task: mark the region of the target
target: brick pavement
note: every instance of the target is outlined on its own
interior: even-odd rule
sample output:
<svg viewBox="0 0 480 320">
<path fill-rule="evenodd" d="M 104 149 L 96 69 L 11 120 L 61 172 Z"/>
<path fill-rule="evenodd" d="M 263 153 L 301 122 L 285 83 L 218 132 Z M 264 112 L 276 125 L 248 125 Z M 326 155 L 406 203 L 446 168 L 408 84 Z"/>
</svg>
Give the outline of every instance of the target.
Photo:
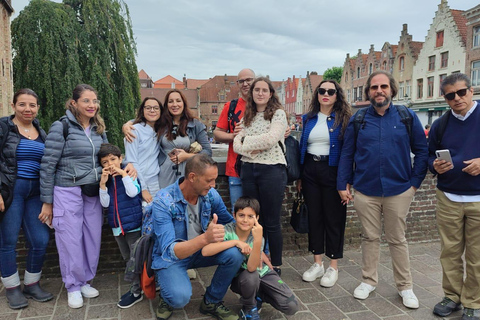
<svg viewBox="0 0 480 320">
<path fill-rule="evenodd" d="M 361 254 L 359 250 L 350 250 L 345 252 L 345 257 L 339 263 L 339 280 L 333 288 L 321 288 L 318 280 L 309 284 L 301 280 L 301 275 L 314 262 L 311 256 L 285 258 L 282 272 L 283 278 L 295 293 L 300 303 L 300 310 L 295 316 L 285 316 L 266 304 L 261 313 L 261 319 L 305 319 L 336 320 L 340 319 L 361 320 L 387 319 L 391 320 L 432 319 L 441 319 L 432 315 L 432 308 L 443 296 L 441 285 L 441 267 L 439 261 L 440 243 L 410 244 L 410 253 L 415 292 L 420 302 L 420 309 L 410 310 L 404 307 L 394 285 L 388 248 L 382 246 L 379 270 L 379 284 L 376 290 L 367 300 L 359 301 L 352 297 L 353 289 L 360 283 L 361 269 Z M 67 305 L 67 295 L 60 278 L 42 280 L 42 286 L 55 294 L 55 299 L 49 302 L 41 303 L 29 300 L 29 307 L 19 311 L 9 309 L 6 301 L 4 289 L 0 284 L 0 320 L 28 320 L 69 319 L 73 320 L 88 319 L 107 319 L 130 320 L 155 319 L 154 312 L 158 302 L 158 298 L 152 301 L 145 300 L 128 309 L 119 309 L 116 305 L 118 298 L 130 287 L 123 280 L 122 273 L 97 275 L 92 284 L 100 291 L 100 297 L 93 299 L 85 299 L 85 306 L 79 309 L 70 309 Z M 198 310 L 205 286 L 209 284 L 214 268 L 198 269 L 198 278 L 192 281 L 193 293 L 191 302 L 182 310 L 175 310 L 171 319 L 210 319 L 201 314 Z M 237 312 L 240 308 L 238 297 L 229 291 L 225 298 L 225 304 Z M 458 311 L 445 319 L 460 320 L 462 311 Z"/>
</svg>

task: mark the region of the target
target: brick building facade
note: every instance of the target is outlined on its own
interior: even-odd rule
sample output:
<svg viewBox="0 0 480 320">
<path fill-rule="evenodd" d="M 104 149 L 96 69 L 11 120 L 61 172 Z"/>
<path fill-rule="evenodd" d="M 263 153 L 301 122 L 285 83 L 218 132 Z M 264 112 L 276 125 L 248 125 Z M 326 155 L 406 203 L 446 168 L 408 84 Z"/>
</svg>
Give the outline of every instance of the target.
<svg viewBox="0 0 480 320">
<path fill-rule="evenodd" d="M 13 98 L 13 79 L 12 58 L 11 41 L 10 18 L 13 12 L 13 8 L 10 0 L 0 0 L 0 117 L 6 116 L 11 113 L 11 109 L 10 105 Z"/>
<path fill-rule="evenodd" d="M 473 86 L 476 94 L 480 94 L 480 5 L 478 5 L 473 8 L 465 12 L 465 16 L 467 20 L 466 27 L 467 27 L 466 34 L 466 56 L 465 73 L 471 77 Z"/>
</svg>

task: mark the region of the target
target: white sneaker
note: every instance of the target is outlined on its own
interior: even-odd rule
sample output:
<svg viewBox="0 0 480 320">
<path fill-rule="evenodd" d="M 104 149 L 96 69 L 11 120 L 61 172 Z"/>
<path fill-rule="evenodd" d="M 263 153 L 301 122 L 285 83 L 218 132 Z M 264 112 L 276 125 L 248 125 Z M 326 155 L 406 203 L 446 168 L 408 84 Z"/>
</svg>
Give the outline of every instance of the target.
<svg viewBox="0 0 480 320">
<path fill-rule="evenodd" d="M 335 269 L 331 267 L 329 267 L 326 271 L 320 282 L 320 285 L 324 287 L 333 287 L 338 279 L 338 270 Z"/>
<path fill-rule="evenodd" d="M 90 284 L 85 284 L 83 287 L 82 285 L 80 290 L 83 297 L 88 298 L 94 298 L 98 296 L 99 296 L 99 291 L 96 289 L 90 286 Z"/>
<path fill-rule="evenodd" d="M 417 298 L 412 289 L 407 289 L 409 290 L 403 290 L 398 292 L 400 296 L 401 296 L 403 301 L 403 305 L 408 308 L 415 309 L 419 308 L 419 302 Z"/>
<path fill-rule="evenodd" d="M 80 291 L 75 291 L 71 292 L 68 292 L 68 306 L 75 309 L 77 308 L 81 308 L 83 305 L 83 300 L 82 295 Z"/>
<path fill-rule="evenodd" d="M 353 294 L 355 298 L 362 300 L 368 298 L 369 294 L 375 290 L 377 288 L 374 286 L 372 286 L 366 283 L 363 282 L 355 289 Z"/>
<path fill-rule="evenodd" d="M 196 269 L 189 269 L 188 268 L 187 273 L 189 277 L 189 279 L 196 279 L 197 275 L 196 271 L 194 270 Z"/>
<path fill-rule="evenodd" d="M 313 264 L 308 270 L 304 272 L 302 277 L 303 281 L 310 282 L 311 282 L 323 276 L 325 271 L 324 268 L 323 263 L 320 265 L 316 263 Z"/>
</svg>

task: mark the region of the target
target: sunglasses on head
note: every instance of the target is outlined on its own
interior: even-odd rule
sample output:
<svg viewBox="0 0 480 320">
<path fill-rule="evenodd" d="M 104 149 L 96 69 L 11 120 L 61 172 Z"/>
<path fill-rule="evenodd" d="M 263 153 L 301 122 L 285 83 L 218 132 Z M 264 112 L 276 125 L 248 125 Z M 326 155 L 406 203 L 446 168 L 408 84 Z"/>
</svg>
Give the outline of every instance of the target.
<svg viewBox="0 0 480 320">
<path fill-rule="evenodd" d="M 178 125 L 173 125 L 171 133 L 173 137 L 173 139 L 177 139 L 176 138 L 178 134 Z"/>
<path fill-rule="evenodd" d="M 468 88 L 463 88 L 465 89 L 461 89 L 455 92 L 447 93 L 449 94 L 444 94 L 444 97 L 448 100 L 454 100 L 456 95 L 459 95 L 457 96 L 462 97 L 466 95 L 467 93 Z"/>
<path fill-rule="evenodd" d="M 329 96 L 332 96 L 336 94 L 337 90 L 335 89 L 328 89 L 320 88 L 319 87 L 318 92 L 321 95 L 325 95 L 325 93 L 328 93 Z"/>
</svg>

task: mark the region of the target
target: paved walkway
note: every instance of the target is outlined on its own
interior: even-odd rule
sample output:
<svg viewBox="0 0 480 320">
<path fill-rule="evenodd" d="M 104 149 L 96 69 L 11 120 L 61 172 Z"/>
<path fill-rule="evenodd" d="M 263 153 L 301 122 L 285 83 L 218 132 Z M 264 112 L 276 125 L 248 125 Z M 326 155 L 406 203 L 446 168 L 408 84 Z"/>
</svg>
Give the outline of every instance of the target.
<svg viewBox="0 0 480 320">
<path fill-rule="evenodd" d="M 260 315 L 264 319 L 308 319 L 335 320 L 343 319 L 360 320 L 387 319 L 391 320 L 432 319 L 441 319 L 432 315 L 432 308 L 443 296 L 441 285 L 441 267 L 439 261 L 440 243 L 412 244 L 410 250 L 412 272 L 414 281 L 414 291 L 421 302 L 418 310 L 410 310 L 404 307 L 394 285 L 389 252 L 387 247 L 382 247 L 379 271 L 379 285 L 367 300 L 359 301 L 352 297 L 353 289 L 360 283 L 361 269 L 361 254 L 359 250 L 347 251 L 339 264 L 339 280 L 335 286 L 329 289 L 320 287 L 319 282 L 306 283 L 301 280 L 301 275 L 313 262 L 312 257 L 285 257 L 282 272 L 283 278 L 295 293 L 300 303 L 300 310 L 296 315 L 286 317 L 268 305 L 264 306 Z M 27 319 L 43 320 L 52 319 L 70 319 L 74 320 L 87 319 L 113 319 L 130 320 L 155 319 L 154 312 L 158 302 L 158 298 L 152 301 L 144 300 L 131 308 L 122 310 L 116 306 L 117 300 L 130 287 L 123 280 L 122 274 L 98 275 L 91 284 L 100 291 L 100 297 L 93 299 L 85 299 L 85 307 L 78 309 L 70 309 L 67 305 L 67 295 L 60 278 L 42 280 L 42 286 L 55 294 L 55 299 L 49 302 L 41 303 L 30 300 L 29 307 L 19 311 L 10 310 L 5 299 L 4 288 L 0 286 L 0 320 Z M 192 281 L 193 293 L 191 302 L 182 310 L 175 310 L 171 319 L 210 319 L 201 314 L 198 310 L 205 286 L 209 284 L 214 268 L 198 269 L 198 278 Z M 237 312 L 240 308 L 238 297 L 229 291 L 225 298 L 225 304 Z M 460 320 L 462 312 L 458 311 L 447 319 Z"/>
</svg>

